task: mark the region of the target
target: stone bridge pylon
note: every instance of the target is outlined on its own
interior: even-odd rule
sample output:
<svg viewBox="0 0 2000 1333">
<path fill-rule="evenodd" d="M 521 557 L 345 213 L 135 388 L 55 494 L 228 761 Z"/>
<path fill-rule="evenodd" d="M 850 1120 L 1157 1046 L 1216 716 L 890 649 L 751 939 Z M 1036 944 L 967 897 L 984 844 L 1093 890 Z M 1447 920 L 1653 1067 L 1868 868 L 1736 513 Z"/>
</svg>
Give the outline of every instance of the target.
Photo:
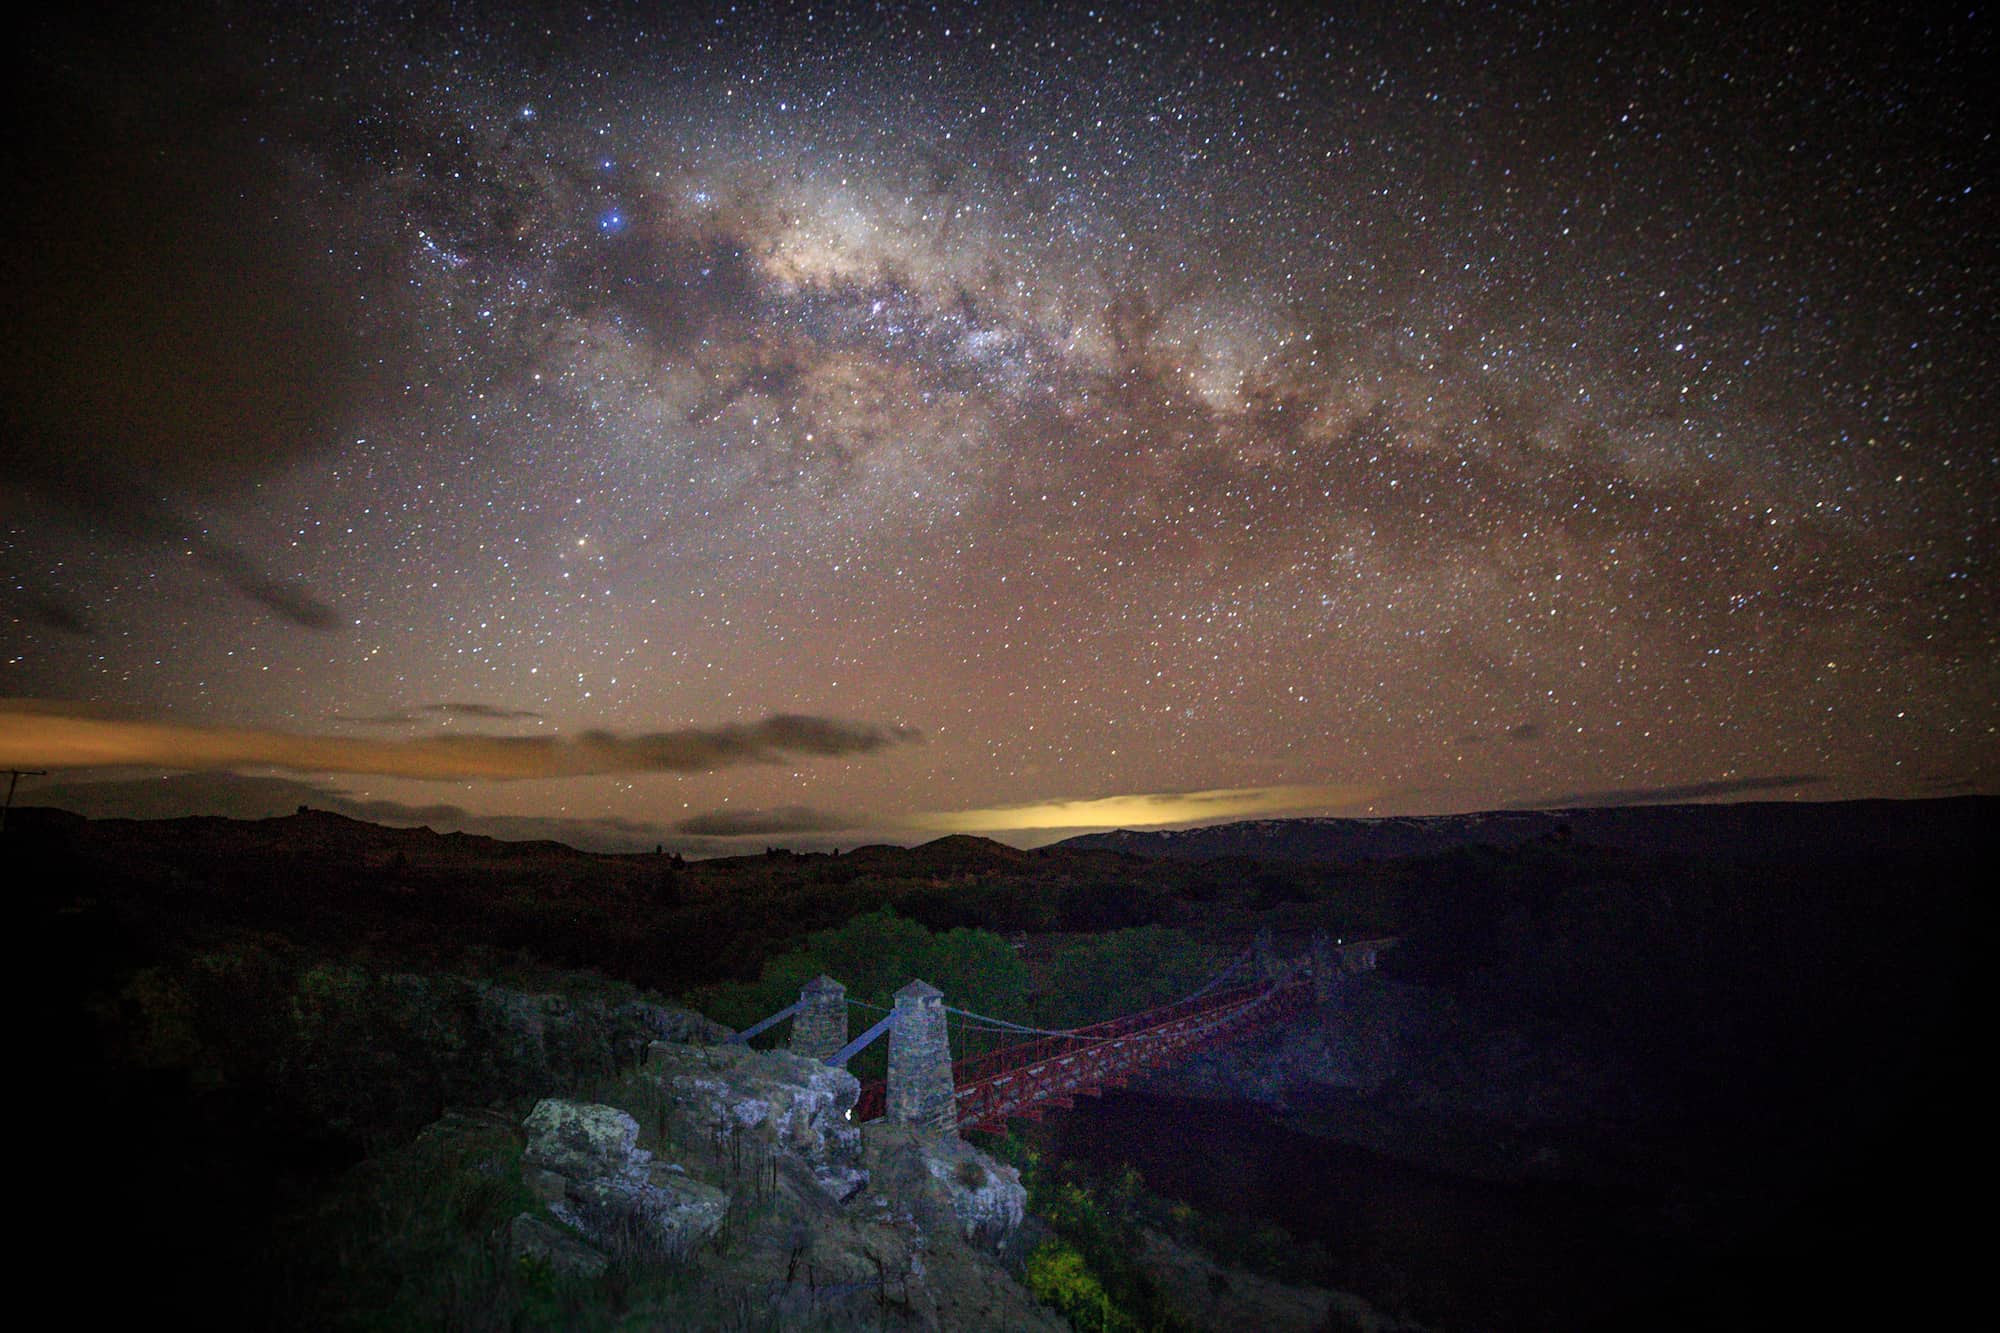
<svg viewBox="0 0 2000 1333">
<path fill-rule="evenodd" d="M 844 985 L 824 974 L 805 984 L 796 1003 L 728 1039 L 741 1044 L 784 1019 L 791 1018 L 790 1049 L 795 1055 L 840 1066 L 884 1034 L 888 1042 L 887 1081 L 864 1085 L 852 1116 L 857 1121 L 879 1119 L 946 1134 L 969 1128 L 1001 1129 L 1009 1117 L 1037 1118 L 1048 1109 L 1071 1106 L 1076 1095 L 1096 1095 L 1202 1048 L 1270 1025 L 1309 1007 L 1338 1004 L 1345 975 L 1371 970 L 1394 938 L 1373 938 L 1349 942 L 1316 933 L 1304 959 L 1283 959 L 1266 929 L 1246 951 L 1202 988 L 1180 1001 L 1075 1029 L 1047 1030 L 948 1008 L 939 988 L 915 979 L 896 993 L 891 1011 L 858 1037 L 849 1037 L 849 1002 Z M 953 1013 L 1023 1037 L 1011 1045 L 954 1063 L 949 1042 L 948 1016 Z"/>
</svg>

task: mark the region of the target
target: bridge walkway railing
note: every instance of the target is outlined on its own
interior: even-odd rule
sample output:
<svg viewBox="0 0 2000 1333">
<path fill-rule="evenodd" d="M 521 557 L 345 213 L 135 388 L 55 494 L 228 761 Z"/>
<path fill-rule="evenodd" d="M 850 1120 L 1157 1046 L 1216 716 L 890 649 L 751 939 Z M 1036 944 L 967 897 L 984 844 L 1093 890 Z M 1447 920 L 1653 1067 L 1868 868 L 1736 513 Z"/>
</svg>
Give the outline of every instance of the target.
<svg viewBox="0 0 2000 1333">
<path fill-rule="evenodd" d="M 1242 985 L 1216 990 L 1061 1033 L 1048 1033 L 952 1063 L 957 1127 L 1001 1130 L 1008 1117 L 1038 1118 L 1045 1110 L 1073 1105 L 1073 1096 L 1096 1094 L 1205 1046 L 1300 1009 L 1311 1000 L 1311 984 L 1297 980 L 1276 985 Z M 887 1091 L 882 1083 L 865 1084 L 853 1114 L 858 1123 L 881 1116 Z"/>
</svg>

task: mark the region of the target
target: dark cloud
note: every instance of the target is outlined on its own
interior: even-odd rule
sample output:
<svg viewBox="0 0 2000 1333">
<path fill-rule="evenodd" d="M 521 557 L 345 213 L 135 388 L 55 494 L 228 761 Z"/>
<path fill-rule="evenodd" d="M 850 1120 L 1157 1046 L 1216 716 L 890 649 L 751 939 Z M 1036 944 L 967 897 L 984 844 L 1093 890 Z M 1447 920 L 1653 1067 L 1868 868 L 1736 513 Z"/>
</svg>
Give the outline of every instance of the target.
<svg viewBox="0 0 2000 1333">
<path fill-rule="evenodd" d="M 394 827 L 425 826 L 439 832 L 465 832 L 510 841 L 551 840 L 587 851 L 610 853 L 650 852 L 659 849 L 695 857 L 742 855 L 741 837 L 753 833 L 810 832 L 804 829 L 741 829 L 721 835 L 681 826 L 669 827 L 623 818 L 484 814 L 451 802 L 419 803 L 353 798 L 325 783 L 300 778 L 211 772 L 94 780 L 24 779 L 17 797 L 18 805 L 54 807 L 92 818 L 164 819 L 205 815 L 250 820 L 290 816 L 304 807 Z M 794 838 L 787 841 L 797 850 L 831 850 L 856 839 Z M 864 840 L 885 841 L 897 835 L 871 832 Z"/>
<path fill-rule="evenodd" d="M 300 628 L 322 631 L 338 629 L 346 624 L 334 607 L 297 582 L 275 577 L 261 570 L 251 558 L 238 549 L 212 541 L 202 534 L 183 531 L 176 536 L 191 546 L 202 566 L 219 575 L 229 587 L 271 614 Z"/>
<path fill-rule="evenodd" d="M 1507 729 L 1506 733 L 1509 739 L 1520 742 L 1527 742 L 1540 739 L 1544 733 L 1542 726 L 1534 723 L 1522 723 Z"/>
<path fill-rule="evenodd" d="M 442 832 L 466 832 L 508 841 L 554 841 L 587 851 L 614 852 L 646 851 L 662 845 L 684 852 L 704 853 L 707 846 L 699 840 L 676 840 L 670 831 L 645 822 L 607 816 L 589 817 L 483 814 L 449 803 L 414 805 L 379 799 L 360 801 L 338 798 L 322 808 L 367 821 L 399 826 L 421 825 Z"/>
<path fill-rule="evenodd" d="M 300 207 L 262 96 L 211 60 L 151 59 L 189 39 L 162 26 L 110 47 L 72 44 L 47 31 L 40 59 L 21 63 L 10 90 L 34 131 L 12 135 L 0 159 L 0 184 L 10 195 L 0 240 L 0 321 L 10 332 L 0 353 L 0 496 L 33 497 L 88 531 L 154 545 L 181 544 L 230 589 L 291 624 L 324 631 L 341 623 L 325 599 L 272 572 L 192 512 L 333 442 L 333 427 L 359 383 L 360 344 L 343 311 L 323 232 Z"/>
<path fill-rule="evenodd" d="M 824 833 L 853 829 L 862 822 L 846 816 L 796 805 L 762 810 L 730 811 L 719 810 L 681 820 L 674 827 L 681 833 L 717 837 L 737 837 L 794 833 Z"/>
<path fill-rule="evenodd" d="M 426 714 L 474 718 L 486 720 L 532 720 L 544 718 L 544 714 L 534 710 L 514 709 L 473 702 L 446 702 L 423 706 Z"/>
<path fill-rule="evenodd" d="M 412 725 L 436 717 L 501 721 L 540 720 L 546 715 L 535 710 L 515 709 L 474 702 L 443 702 L 423 705 L 415 709 L 381 714 L 359 715 L 335 714 L 332 720 L 354 724 L 378 726 Z"/>
<path fill-rule="evenodd" d="M 26 623 L 70 635 L 85 636 L 92 633 L 92 626 L 82 612 L 63 600 L 42 593 L 22 592 L 12 598 L 18 608 L 15 614 Z"/>
<path fill-rule="evenodd" d="M 1756 792 L 1785 790 L 1822 785 L 1830 780 L 1825 775 L 1802 774 L 1738 778 L 1688 784 L 1573 792 L 1547 798 L 1509 803 L 1509 809 L 1546 809 L 1591 808 L 1697 800 Z"/>
<path fill-rule="evenodd" d="M 0 710 L 0 764 L 11 767 L 92 768 L 131 766 L 177 769 L 277 768 L 441 780 L 546 778 L 645 772 L 689 773 L 802 758 L 861 755 L 922 739 L 914 729 L 795 714 L 772 715 L 759 721 L 628 736 L 592 730 L 573 737 L 442 735 L 400 740 L 360 739 L 247 728 L 206 727 L 88 714 L 61 703 L 16 699 Z"/>
</svg>

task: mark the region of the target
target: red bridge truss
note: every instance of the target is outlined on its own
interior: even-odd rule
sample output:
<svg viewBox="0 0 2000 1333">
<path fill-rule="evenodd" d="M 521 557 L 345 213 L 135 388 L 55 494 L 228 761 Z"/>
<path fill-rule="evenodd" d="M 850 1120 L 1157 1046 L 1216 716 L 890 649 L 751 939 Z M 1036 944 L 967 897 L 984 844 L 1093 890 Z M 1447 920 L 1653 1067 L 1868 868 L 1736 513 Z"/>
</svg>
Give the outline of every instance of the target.
<svg viewBox="0 0 2000 1333">
<path fill-rule="evenodd" d="M 1294 976 L 1280 982 L 1230 987 L 1057 1035 L 1043 1035 L 953 1063 L 957 1129 L 1002 1132 L 1008 1118 L 1038 1119 L 1046 1110 L 1071 1108 L 1077 1095 L 1100 1095 L 1106 1087 L 1119 1087 L 1145 1072 L 1176 1062 L 1192 1052 L 1267 1026 L 1310 1006 L 1314 997 L 1310 977 Z M 857 1123 L 872 1120 L 885 1114 L 886 1085 L 879 1081 L 864 1084 L 852 1116 Z"/>
</svg>

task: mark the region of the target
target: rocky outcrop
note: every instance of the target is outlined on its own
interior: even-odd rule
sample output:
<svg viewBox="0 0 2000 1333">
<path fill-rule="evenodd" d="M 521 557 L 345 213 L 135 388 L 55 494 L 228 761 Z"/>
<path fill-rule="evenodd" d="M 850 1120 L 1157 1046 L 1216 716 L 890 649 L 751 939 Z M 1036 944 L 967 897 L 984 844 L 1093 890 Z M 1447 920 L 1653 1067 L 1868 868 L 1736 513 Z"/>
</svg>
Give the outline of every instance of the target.
<svg viewBox="0 0 2000 1333">
<path fill-rule="evenodd" d="M 595 1280 L 637 1302 L 625 1312 L 630 1327 L 873 1328 L 942 1333 L 972 1330 L 1061 1332 L 1065 1326 L 1016 1279 L 1026 1195 L 1015 1172 L 951 1135 L 885 1124 L 856 1127 L 847 1119 L 859 1087 L 846 1072 L 781 1051 L 662 1046 L 645 1067 L 602 1085 L 599 1101 L 544 1098 L 524 1117 L 475 1112 L 448 1115 L 416 1138 L 412 1161 L 457 1163 L 456 1177 L 425 1167 L 408 1172 L 411 1181 L 450 1180 L 436 1204 L 447 1212 L 466 1194 L 512 1200 L 519 1184 L 537 1203 L 525 1212 L 511 1201 L 481 1235 L 516 1263 L 502 1269 L 504 1284 L 539 1271 Z"/>
<path fill-rule="evenodd" d="M 793 1163 L 832 1201 L 843 1204 L 867 1184 L 868 1175 L 861 1165 L 861 1132 L 850 1120 L 859 1091 L 858 1081 L 845 1070 L 783 1051 L 758 1052 L 742 1046 L 696 1047 L 661 1041 L 651 1047 L 645 1068 L 674 1106 L 674 1116 L 696 1132 L 749 1140 L 777 1160 Z"/>
<path fill-rule="evenodd" d="M 876 1181 L 877 1199 L 900 1199 L 920 1223 L 934 1229 L 954 1228 L 967 1243 L 992 1252 L 1003 1248 L 1019 1229 L 1026 1213 L 1026 1191 L 1015 1168 L 1004 1165 L 953 1135 L 878 1122 L 867 1127 L 867 1160 Z"/>
<path fill-rule="evenodd" d="M 557 1069 L 595 1059 L 604 1061 L 614 1069 L 639 1064 L 652 1042 L 711 1042 L 726 1039 L 729 1029 L 687 1009 L 636 999 L 616 1003 L 556 994 L 516 991 L 486 983 L 441 979 L 445 982 L 472 988 L 475 1024 L 501 1035 L 499 1047 L 510 1063 L 526 1069 Z M 413 981 L 437 988 L 440 979 L 397 977 L 395 981 Z M 464 1008 L 464 998 L 454 1002 Z"/>
<path fill-rule="evenodd" d="M 593 1278 L 601 1276 L 609 1267 L 609 1259 L 605 1254 L 563 1229 L 524 1211 L 511 1220 L 507 1229 L 507 1248 L 512 1257 L 545 1265 L 552 1271 L 560 1274 Z"/>
<path fill-rule="evenodd" d="M 623 1174 L 641 1153 L 637 1146 L 639 1125 L 629 1114 L 614 1107 L 546 1099 L 537 1104 L 524 1124 L 529 1138 L 522 1158 L 528 1165 L 574 1179 L 590 1179 Z"/>
<path fill-rule="evenodd" d="M 530 1189 L 545 1200 L 549 1214 L 575 1228 L 602 1250 L 679 1257 L 720 1230 L 730 1202 L 725 1191 L 691 1178 L 680 1164 L 656 1161 L 651 1152 L 637 1146 L 639 1127 L 631 1115 L 615 1107 L 550 1099 L 538 1103 L 525 1123 L 528 1139 L 522 1160 Z"/>
<path fill-rule="evenodd" d="M 949 1134 L 877 1122 L 860 1128 L 849 1119 L 860 1085 L 843 1070 L 782 1051 L 761 1052 L 738 1046 L 687 1046 L 655 1045 L 638 1077 L 659 1103 L 646 1128 L 672 1144 L 692 1173 L 723 1182 L 744 1205 L 733 1214 L 721 1250 L 704 1263 L 703 1281 L 713 1289 L 752 1294 L 779 1327 L 881 1327 L 927 1330 L 1060 1330 L 1063 1326 L 1008 1273 L 1002 1254 L 1022 1223 L 1026 1197 L 1016 1173 Z M 579 1125 L 576 1134 L 615 1153 L 623 1141 L 610 1132 L 586 1135 Z"/>
</svg>

